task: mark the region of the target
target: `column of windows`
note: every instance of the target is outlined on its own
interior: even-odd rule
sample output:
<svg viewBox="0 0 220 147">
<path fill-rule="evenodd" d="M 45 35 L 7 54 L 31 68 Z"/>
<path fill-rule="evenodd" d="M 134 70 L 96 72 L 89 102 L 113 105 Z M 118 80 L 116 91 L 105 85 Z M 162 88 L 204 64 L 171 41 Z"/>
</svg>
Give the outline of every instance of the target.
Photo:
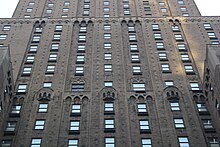
<svg viewBox="0 0 220 147">
<path fill-rule="evenodd" d="M 83 9 L 83 16 L 89 16 L 90 10 L 90 0 L 84 0 Z"/>
<path fill-rule="evenodd" d="M 215 32 L 214 32 L 213 28 L 210 23 L 204 23 L 203 26 L 211 42 L 211 44 L 216 45 L 220 44 L 219 43 L 219 41 L 217 37 Z"/>
<path fill-rule="evenodd" d="M 129 3 L 129 0 L 123 0 L 123 12 L 125 16 L 127 15 L 131 15 Z"/>
<path fill-rule="evenodd" d="M 103 3 L 103 14 L 104 12 L 103 17 L 110 17 L 110 1 L 108 0 L 104 0 Z"/>
<path fill-rule="evenodd" d="M 179 6 L 179 10 L 181 11 L 182 15 L 183 16 L 188 17 L 189 15 L 188 11 L 185 4 L 184 0 L 177 0 L 177 2 Z"/>
<path fill-rule="evenodd" d="M 64 1 L 62 11 L 61 17 L 64 18 L 68 17 L 68 14 L 66 13 L 68 13 L 70 9 L 69 5 L 70 7 L 70 1 Z"/>
<path fill-rule="evenodd" d="M 85 66 L 85 49 L 86 39 L 87 27 L 85 23 L 83 23 L 81 24 L 80 25 L 79 35 L 78 38 L 79 36 L 78 41 L 78 50 L 76 56 L 76 61 L 75 72 L 75 76 L 84 76 Z"/>
<path fill-rule="evenodd" d="M 147 1 L 144 0 L 143 3 L 144 8 L 143 6 L 143 8 L 146 16 L 151 16 L 152 15 L 151 6 L 150 8 L 150 3 L 151 2 Z"/>
</svg>

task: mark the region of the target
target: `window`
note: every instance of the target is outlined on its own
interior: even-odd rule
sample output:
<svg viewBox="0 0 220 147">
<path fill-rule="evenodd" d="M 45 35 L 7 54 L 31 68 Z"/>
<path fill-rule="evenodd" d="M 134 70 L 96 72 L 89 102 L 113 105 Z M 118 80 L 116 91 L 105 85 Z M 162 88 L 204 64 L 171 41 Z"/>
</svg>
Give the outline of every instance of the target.
<svg viewBox="0 0 220 147">
<path fill-rule="evenodd" d="M 26 63 L 33 63 L 35 58 L 36 57 L 32 55 L 28 55 L 26 59 Z"/>
<path fill-rule="evenodd" d="M 46 120 L 36 120 L 35 122 L 35 126 L 34 129 L 39 130 L 40 130 L 44 129 L 45 121 Z"/>
<path fill-rule="evenodd" d="M 67 18 L 68 16 L 68 14 L 62 14 L 61 17 L 63 18 Z"/>
<path fill-rule="evenodd" d="M 13 105 L 11 110 L 11 114 L 19 115 L 21 110 L 21 105 Z"/>
<path fill-rule="evenodd" d="M 32 8 L 28 8 L 27 7 L 26 12 L 31 13 L 33 9 Z"/>
<path fill-rule="evenodd" d="M 107 60 L 111 60 L 112 58 L 112 53 L 105 53 L 104 55 L 104 59 Z"/>
<path fill-rule="evenodd" d="M 192 82 L 191 84 L 190 82 L 191 90 L 200 90 L 199 85 L 198 83 Z"/>
<path fill-rule="evenodd" d="M 10 132 L 14 132 L 16 127 L 16 122 L 7 122 L 7 125 L 5 131 Z"/>
<path fill-rule="evenodd" d="M 190 145 L 189 144 L 188 137 L 178 137 L 178 139 L 180 147 L 189 147 Z"/>
<path fill-rule="evenodd" d="M 84 63 L 85 59 L 85 56 L 83 55 L 77 55 L 76 63 Z"/>
<path fill-rule="evenodd" d="M 168 63 L 164 63 L 166 64 L 161 64 L 162 71 L 165 72 L 170 71 L 170 68 Z"/>
<path fill-rule="evenodd" d="M 52 3 L 48 3 L 48 7 L 53 7 L 55 5 Z"/>
<path fill-rule="evenodd" d="M 181 12 L 186 12 L 187 10 L 187 8 L 185 7 L 180 7 Z"/>
<path fill-rule="evenodd" d="M 149 11 L 147 12 L 151 11 L 151 8 L 149 7 L 144 7 L 144 11 L 146 12 Z"/>
<path fill-rule="evenodd" d="M 61 25 L 56 25 L 55 27 L 55 31 L 60 32 L 62 31 L 63 26 Z"/>
<path fill-rule="evenodd" d="M 111 34 L 109 33 L 104 33 L 104 39 L 110 39 L 111 38 Z"/>
<path fill-rule="evenodd" d="M 141 67 L 139 65 L 136 65 L 132 66 L 133 75 L 134 74 L 141 74 Z"/>
<path fill-rule="evenodd" d="M 128 28 L 128 32 L 135 32 L 135 27 L 133 26 L 129 26 Z"/>
<path fill-rule="evenodd" d="M 88 4 L 84 4 L 84 9 L 89 9 L 90 7 L 90 5 Z"/>
<path fill-rule="evenodd" d="M 170 28 L 172 28 L 172 31 L 176 32 L 180 31 L 179 26 L 175 25 L 174 25 Z"/>
<path fill-rule="evenodd" d="M 143 1 L 143 5 L 149 5 L 149 1 Z"/>
<path fill-rule="evenodd" d="M 182 35 L 180 34 L 176 34 L 174 35 L 176 40 L 177 41 L 183 40 Z"/>
<path fill-rule="evenodd" d="M 32 70 L 32 67 L 24 67 L 23 70 L 22 74 L 26 75 L 30 75 Z"/>
<path fill-rule="evenodd" d="M 104 24 L 104 26 L 103 26 L 105 31 L 111 30 L 111 25 L 109 24 Z"/>
<path fill-rule="evenodd" d="M 105 87 L 112 87 L 113 86 L 113 82 L 111 81 L 105 81 L 104 84 Z"/>
<path fill-rule="evenodd" d="M 132 63 L 135 63 L 140 62 L 139 55 L 140 54 L 131 54 L 131 59 Z"/>
<path fill-rule="evenodd" d="M 84 91 L 85 85 L 84 83 L 75 83 L 77 84 L 72 84 L 71 91 L 76 91 L 74 92 L 79 91 Z"/>
<path fill-rule="evenodd" d="M 31 147 L 40 147 L 41 145 L 42 139 L 38 138 L 32 138 L 31 145 Z"/>
<path fill-rule="evenodd" d="M 187 13 L 183 13 L 182 16 L 189 16 L 189 14 Z"/>
<path fill-rule="evenodd" d="M 104 111 L 107 112 L 113 112 L 114 110 L 114 103 L 112 102 L 105 102 L 104 105 Z"/>
<path fill-rule="evenodd" d="M 64 13 L 69 12 L 69 8 L 63 8 L 63 11 Z"/>
<path fill-rule="evenodd" d="M 39 42 L 40 41 L 40 37 L 42 36 L 38 35 L 34 35 L 32 41 L 35 42 Z"/>
<path fill-rule="evenodd" d="M 105 129 L 114 129 L 114 119 L 106 119 L 104 120 L 105 124 Z"/>
<path fill-rule="evenodd" d="M 178 0 L 178 4 L 180 5 L 184 5 L 185 4 L 183 0 Z"/>
<path fill-rule="evenodd" d="M 105 147 L 115 147 L 115 138 L 110 137 L 106 137 L 105 140 Z"/>
<path fill-rule="evenodd" d="M 104 66 L 104 70 L 105 72 L 112 71 L 112 65 L 110 64 L 105 64 Z"/>
<path fill-rule="evenodd" d="M 185 71 L 186 73 L 190 73 L 194 72 L 192 65 L 184 65 Z"/>
<path fill-rule="evenodd" d="M 35 33 L 42 33 L 43 29 L 42 27 L 36 27 L 35 29 Z"/>
<path fill-rule="evenodd" d="M 38 108 L 38 112 L 42 113 L 46 113 L 48 110 L 48 104 L 44 103 L 40 103 L 42 104 L 39 104 Z"/>
<path fill-rule="evenodd" d="M 61 35 L 59 34 L 54 34 L 53 36 L 53 40 L 59 41 L 61 37 Z"/>
<path fill-rule="evenodd" d="M 109 17 L 111 16 L 108 14 L 104 14 L 103 17 L 106 17 L 104 18 Z"/>
<path fill-rule="evenodd" d="M 163 2 L 159 2 L 159 6 L 165 6 L 165 3 Z"/>
<path fill-rule="evenodd" d="M 68 147 L 78 147 L 78 141 L 79 143 L 78 139 L 69 139 L 68 142 Z"/>
<path fill-rule="evenodd" d="M 138 47 L 137 44 L 130 44 L 130 51 L 133 52 L 137 52 L 138 51 Z"/>
<path fill-rule="evenodd" d="M 33 2 L 29 2 L 28 6 L 34 6 L 35 3 Z"/>
<path fill-rule="evenodd" d="M 88 16 L 89 14 L 89 10 L 84 10 L 83 12 L 83 16 Z"/>
<path fill-rule="evenodd" d="M 219 142 L 217 137 L 211 137 L 213 138 L 209 138 L 209 143 L 210 147 L 219 147 L 219 145 L 220 147 Z"/>
<path fill-rule="evenodd" d="M 59 44 L 55 43 L 54 42 L 51 46 L 51 51 L 58 51 L 59 47 Z"/>
<path fill-rule="evenodd" d="M 175 129 L 176 128 L 184 128 L 185 126 L 184 127 L 184 122 L 182 118 L 174 118 Z"/>
<path fill-rule="evenodd" d="M 77 51 L 81 52 L 85 52 L 85 48 L 86 48 L 85 44 L 78 44 L 78 48 Z"/>
<path fill-rule="evenodd" d="M 55 65 L 48 65 L 47 68 L 46 72 L 49 73 L 54 73 L 55 71 Z"/>
<path fill-rule="evenodd" d="M 164 43 L 162 42 L 156 42 L 156 45 L 157 49 L 164 49 L 165 47 L 164 48 Z"/>
<path fill-rule="evenodd" d="M 105 1 L 104 0 L 103 5 L 106 6 L 110 5 L 110 2 L 109 1 Z"/>
<path fill-rule="evenodd" d="M 203 25 L 204 29 L 208 30 L 212 29 L 211 24 L 209 23 L 204 23 Z"/>
<path fill-rule="evenodd" d="M 124 15 L 130 15 L 130 10 L 128 9 L 124 9 Z"/>
<path fill-rule="evenodd" d="M 136 91 L 145 91 L 145 84 L 143 83 L 133 83 L 132 86 L 133 90 Z"/>
<path fill-rule="evenodd" d="M 11 147 L 12 143 L 12 140 L 2 140 L 1 143 L 1 147 Z"/>
<path fill-rule="evenodd" d="M 129 9 L 129 4 L 123 4 L 123 8 L 125 9 Z"/>
<path fill-rule="evenodd" d="M 4 25 L 3 30 L 4 31 L 10 31 L 11 27 L 11 25 Z"/>
<path fill-rule="evenodd" d="M 167 55 L 167 53 L 163 52 L 159 52 L 159 54 L 158 52 L 159 58 L 162 62 L 164 60 L 168 60 Z"/>
<path fill-rule="evenodd" d="M 152 24 L 152 30 L 155 31 L 159 31 L 160 29 L 158 24 Z"/>
<path fill-rule="evenodd" d="M 74 114 L 80 114 L 81 110 L 81 105 L 79 104 L 73 104 L 72 107 L 72 111 L 70 111 Z"/>
<path fill-rule="evenodd" d="M 210 119 L 204 119 L 202 120 L 204 128 L 207 129 L 213 129 L 212 120 Z"/>
<path fill-rule="evenodd" d="M 208 37 L 211 39 L 216 38 L 216 36 L 214 32 L 208 32 Z"/>
<path fill-rule="evenodd" d="M 64 4 L 64 6 L 70 6 L 70 2 L 69 1 L 65 1 Z"/>
<path fill-rule="evenodd" d="M 151 139 L 147 138 L 142 138 L 141 141 L 142 147 L 152 147 L 152 143 Z"/>
<path fill-rule="evenodd" d="M 134 34 L 129 34 L 129 41 L 136 41 L 137 39 L 136 40 L 136 35 Z"/>
<path fill-rule="evenodd" d="M 81 25 L 79 32 L 84 33 L 88 30 L 87 29 L 86 27 L 82 27 Z"/>
<path fill-rule="evenodd" d="M 199 112 L 207 112 L 208 111 L 205 103 L 197 103 L 197 108 Z"/>
<path fill-rule="evenodd" d="M 70 124 L 70 130 L 73 131 L 79 131 L 80 127 L 80 121 L 78 120 L 73 120 L 75 121 L 71 121 Z"/>
<path fill-rule="evenodd" d="M 220 44 L 219 41 L 212 41 L 211 44 L 215 45 L 219 45 Z"/>
<path fill-rule="evenodd" d="M 185 54 L 181 54 L 181 58 L 183 62 L 186 61 L 190 61 L 189 56 L 187 53 L 183 53 Z"/>
<path fill-rule="evenodd" d="M 103 7 L 103 12 L 109 12 L 111 10 L 107 7 L 105 7 L 104 9 Z"/>
<path fill-rule="evenodd" d="M 180 111 L 180 109 L 179 102 L 170 102 L 170 106 L 172 111 Z"/>
<path fill-rule="evenodd" d="M 52 86 L 52 82 L 44 82 L 43 85 L 44 88 L 50 88 Z"/>
<path fill-rule="evenodd" d="M 21 93 L 25 93 L 27 89 L 27 84 L 20 84 L 19 83 L 17 92 Z"/>
<path fill-rule="evenodd" d="M 57 54 L 51 53 L 50 53 L 48 61 L 51 62 L 56 62 L 57 58 Z"/>
<path fill-rule="evenodd" d="M 170 86 L 174 86 L 174 82 L 171 80 L 166 80 L 165 82 L 165 86 L 168 87 Z"/>
<path fill-rule="evenodd" d="M 147 113 L 147 105 L 144 103 L 138 103 L 137 106 L 138 113 Z"/>
<path fill-rule="evenodd" d="M 149 123 L 149 121 L 147 120 L 139 120 L 140 129 L 141 131 L 145 131 L 150 130 Z"/>
<path fill-rule="evenodd" d="M 51 14 L 52 13 L 52 9 L 47 9 L 46 12 L 47 14 Z"/>
<path fill-rule="evenodd" d="M 177 46 L 180 52 L 181 51 L 186 51 L 187 50 L 185 44 L 184 43 L 180 43 L 178 44 L 177 45 Z"/>
<path fill-rule="evenodd" d="M 168 9 L 164 8 L 159 9 L 162 11 L 160 12 L 166 13 L 168 11 L 166 10 Z"/>
<path fill-rule="evenodd" d="M 75 71 L 75 75 L 82 75 L 80 76 L 84 75 L 84 67 L 82 66 L 76 66 Z"/>
<path fill-rule="evenodd" d="M 154 33 L 154 37 L 156 41 L 157 40 L 160 39 L 158 40 L 162 39 L 162 37 L 161 33 Z"/>
<path fill-rule="evenodd" d="M 86 41 L 86 35 L 79 35 L 79 41 Z"/>
<path fill-rule="evenodd" d="M 24 18 L 30 18 L 32 16 L 28 15 L 24 15 Z"/>
</svg>

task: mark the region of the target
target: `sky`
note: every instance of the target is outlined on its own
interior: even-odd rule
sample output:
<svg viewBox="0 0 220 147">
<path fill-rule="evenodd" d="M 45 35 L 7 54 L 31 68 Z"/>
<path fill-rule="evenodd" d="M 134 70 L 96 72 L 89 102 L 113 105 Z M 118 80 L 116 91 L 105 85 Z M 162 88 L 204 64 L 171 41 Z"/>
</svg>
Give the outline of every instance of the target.
<svg viewBox="0 0 220 147">
<path fill-rule="evenodd" d="M 195 0 L 196 3 L 203 17 L 204 16 L 220 16 L 220 7 L 219 9 L 220 4 L 220 0 Z M 19 0 L 0 0 L 0 18 L 9 18 L 13 15 L 14 9 L 15 9 L 17 4 Z"/>
</svg>

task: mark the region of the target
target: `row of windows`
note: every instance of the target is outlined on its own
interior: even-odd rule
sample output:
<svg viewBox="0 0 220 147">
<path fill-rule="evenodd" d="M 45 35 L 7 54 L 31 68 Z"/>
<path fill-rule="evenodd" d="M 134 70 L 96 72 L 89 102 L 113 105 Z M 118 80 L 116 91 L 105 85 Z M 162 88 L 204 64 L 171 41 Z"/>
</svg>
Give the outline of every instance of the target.
<svg viewBox="0 0 220 147">
<path fill-rule="evenodd" d="M 104 141 L 105 145 L 105 147 L 115 147 L 116 145 L 115 137 L 105 137 Z M 178 137 L 179 146 L 182 147 L 188 147 L 190 146 L 188 137 L 183 136 L 179 137 L 181 136 Z M 152 139 L 150 138 L 141 138 L 141 143 L 142 147 L 152 147 Z M 42 138 L 32 138 L 31 141 L 31 147 L 41 147 L 42 142 Z M 68 139 L 68 147 L 78 147 L 79 145 L 79 139 Z M 217 138 L 215 137 L 211 137 L 210 139 L 209 137 L 209 142 L 210 146 L 214 147 L 215 146 L 219 146 L 219 143 Z M 1 145 L 2 146 L 11 146 L 12 142 L 12 140 L 2 140 Z"/>
</svg>

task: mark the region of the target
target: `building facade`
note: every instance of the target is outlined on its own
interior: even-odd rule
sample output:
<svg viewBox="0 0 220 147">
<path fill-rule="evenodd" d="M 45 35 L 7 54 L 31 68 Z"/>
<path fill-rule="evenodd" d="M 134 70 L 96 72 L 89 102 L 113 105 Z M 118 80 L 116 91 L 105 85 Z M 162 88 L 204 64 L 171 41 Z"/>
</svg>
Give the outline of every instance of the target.
<svg viewBox="0 0 220 147">
<path fill-rule="evenodd" d="M 218 123 L 213 121 L 213 116 L 206 107 L 205 99 L 209 97 L 203 93 L 202 81 L 206 51 L 206 44 L 219 44 L 220 32 L 220 26 L 219 17 L 202 17 L 199 12 L 193 0 L 146 0 L 112 0 L 83 0 L 77 1 L 59 0 L 28 0 L 20 1 L 11 19 L 0 19 L 0 45 L 10 45 L 15 90 L 9 106 L 10 110 L 2 125 L 0 137 L 2 146 L 23 147 L 29 146 L 34 147 L 57 147 L 71 146 L 90 147 L 143 147 L 147 146 L 162 147 L 210 147 L 218 147 L 220 134 Z"/>
</svg>

